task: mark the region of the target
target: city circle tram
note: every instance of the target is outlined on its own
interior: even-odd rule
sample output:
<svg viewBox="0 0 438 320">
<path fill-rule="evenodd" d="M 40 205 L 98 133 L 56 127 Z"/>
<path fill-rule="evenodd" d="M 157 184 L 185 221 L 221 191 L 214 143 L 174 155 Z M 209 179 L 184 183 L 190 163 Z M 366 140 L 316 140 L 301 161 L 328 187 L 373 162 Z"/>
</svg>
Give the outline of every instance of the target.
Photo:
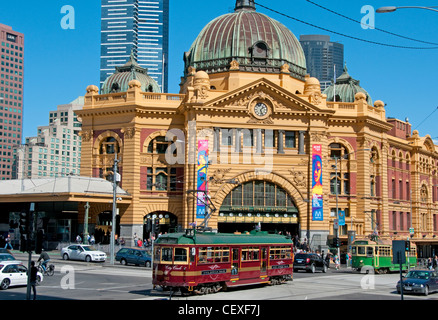
<svg viewBox="0 0 438 320">
<path fill-rule="evenodd" d="M 158 238 L 154 246 L 153 283 L 154 287 L 161 286 L 164 290 L 179 291 L 183 294 L 195 293 L 200 294 L 214 293 L 222 289 L 225 290 L 229 287 L 260 283 L 273 284 L 280 284 L 293 279 L 293 243 L 290 237 L 255 230 L 242 234 L 233 234 L 206 232 L 200 232 L 190 228 L 184 233 L 176 233 L 163 235 Z"/>
<path fill-rule="evenodd" d="M 388 242 L 380 241 L 380 243 L 369 240 L 356 240 L 352 245 L 352 269 L 362 272 L 371 270 L 375 273 L 387 273 L 401 270 L 399 264 L 393 264 L 393 252 L 392 243 Z M 417 254 L 415 245 L 411 243 L 410 246 L 409 251 L 406 251 L 406 263 L 401 266 L 404 271 L 417 266 Z"/>
</svg>

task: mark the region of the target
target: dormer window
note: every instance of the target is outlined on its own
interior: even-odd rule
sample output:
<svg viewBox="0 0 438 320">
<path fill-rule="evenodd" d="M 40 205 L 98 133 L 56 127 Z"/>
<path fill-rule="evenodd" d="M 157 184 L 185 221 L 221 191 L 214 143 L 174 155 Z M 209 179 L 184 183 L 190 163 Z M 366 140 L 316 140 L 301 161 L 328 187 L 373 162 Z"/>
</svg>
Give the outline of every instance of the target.
<svg viewBox="0 0 438 320">
<path fill-rule="evenodd" d="M 254 64 L 262 65 L 266 65 L 267 64 L 267 60 L 269 56 L 269 52 L 270 50 L 266 42 L 262 41 L 259 41 L 254 44 L 250 50 L 252 56 L 252 60 Z"/>
</svg>

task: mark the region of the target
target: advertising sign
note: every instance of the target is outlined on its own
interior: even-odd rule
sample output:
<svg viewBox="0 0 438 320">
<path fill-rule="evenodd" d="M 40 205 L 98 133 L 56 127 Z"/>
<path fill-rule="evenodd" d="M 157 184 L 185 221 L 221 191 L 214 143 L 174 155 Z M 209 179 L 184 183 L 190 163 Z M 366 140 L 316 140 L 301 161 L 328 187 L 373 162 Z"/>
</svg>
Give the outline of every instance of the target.
<svg viewBox="0 0 438 320">
<path fill-rule="evenodd" d="M 312 148 L 312 221 L 323 221 L 323 196 L 322 173 L 322 145 L 313 145 Z"/>
<path fill-rule="evenodd" d="M 339 221 L 339 226 L 345 226 L 346 223 L 345 218 L 345 211 L 338 211 Z"/>
<path fill-rule="evenodd" d="M 197 179 L 197 212 L 196 216 L 199 220 L 205 218 L 206 211 L 207 195 L 208 188 L 207 183 L 208 156 L 208 140 L 199 140 L 198 143 L 198 156 Z"/>
<path fill-rule="evenodd" d="M 9 33 L 7 33 L 7 39 L 8 41 L 16 43 L 17 36 Z"/>
</svg>

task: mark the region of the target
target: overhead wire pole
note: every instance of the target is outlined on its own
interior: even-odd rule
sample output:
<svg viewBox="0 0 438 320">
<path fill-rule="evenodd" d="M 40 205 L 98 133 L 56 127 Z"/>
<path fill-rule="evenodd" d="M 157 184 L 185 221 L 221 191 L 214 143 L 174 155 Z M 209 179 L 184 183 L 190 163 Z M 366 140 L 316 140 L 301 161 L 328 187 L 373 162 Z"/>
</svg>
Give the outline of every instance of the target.
<svg viewBox="0 0 438 320">
<path fill-rule="evenodd" d="M 118 174 L 118 165 L 119 161 L 117 157 L 117 151 L 115 154 L 113 173 L 113 198 L 112 219 L 112 227 L 110 245 L 110 263 L 114 265 L 115 259 L 115 238 L 116 227 L 117 199 L 117 182 L 121 180 L 120 179 Z"/>
</svg>

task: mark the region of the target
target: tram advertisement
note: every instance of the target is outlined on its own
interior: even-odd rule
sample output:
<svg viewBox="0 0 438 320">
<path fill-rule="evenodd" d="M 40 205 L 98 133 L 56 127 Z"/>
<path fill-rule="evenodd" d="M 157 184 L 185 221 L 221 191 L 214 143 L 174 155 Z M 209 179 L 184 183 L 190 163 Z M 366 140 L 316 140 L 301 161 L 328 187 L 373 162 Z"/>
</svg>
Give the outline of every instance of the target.
<svg viewBox="0 0 438 320">
<path fill-rule="evenodd" d="M 312 148 L 312 221 L 323 221 L 323 197 L 322 174 L 322 145 L 313 145 Z"/>
<path fill-rule="evenodd" d="M 207 184 L 208 155 L 208 140 L 198 140 L 198 157 L 197 180 L 197 213 L 196 215 L 198 219 L 204 219 L 205 217 L 206 203 L 207 199 L 206 198 L 208 189 Z"/>
</svg>

